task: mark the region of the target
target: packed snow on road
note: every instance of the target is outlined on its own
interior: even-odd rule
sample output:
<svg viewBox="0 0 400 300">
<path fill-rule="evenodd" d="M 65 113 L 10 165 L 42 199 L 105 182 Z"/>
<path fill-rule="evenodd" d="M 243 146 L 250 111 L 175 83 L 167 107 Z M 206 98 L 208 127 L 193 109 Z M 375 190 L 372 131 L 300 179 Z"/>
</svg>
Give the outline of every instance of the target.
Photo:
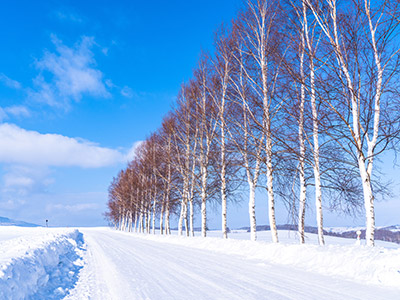
<svg viewBox="0 0 400 300">
<path fill-rule="evenodd" d="M 317 246 L 317 235 L 307 234 L 307 245 L 297 245 L 298 238 L 295 232 L 279 231 L 281 244 L 272 244 L 269 231 L 258 232 L 258 242 L 249 241 L 249 233 L 241 231 L 231 232 L 228 240 L 221 239 L 219 232 L 210 231 L 207 238 L 196 237 L 192 238 L 178 237 L 175 232 L 171 236 L 149 235 L 121 232 L 106 228 L 23 228 L 11 226 L 0 227 L 0 299 L 192 299 L 382 299 L 400 299 L 400 245 L 377 241 L 377 247 L 372 248 L 357 244 L 355 240 L 330 237 L 326 237 L 327 246 Z"/>
</svg>

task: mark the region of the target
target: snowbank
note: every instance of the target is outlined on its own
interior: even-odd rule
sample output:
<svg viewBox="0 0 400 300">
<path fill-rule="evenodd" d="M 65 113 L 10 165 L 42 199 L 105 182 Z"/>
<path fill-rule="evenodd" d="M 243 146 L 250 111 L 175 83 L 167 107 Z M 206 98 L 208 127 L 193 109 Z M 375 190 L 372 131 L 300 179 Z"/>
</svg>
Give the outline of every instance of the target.
<svg viewBox="0 0 400 300">
<path fill-rule="evenodd" d="M 3 239 L 0 245 L 0 299 L 62 299 L 74 285 L 77 280 L 79 271 L 82 267 L 83 262 L 80 258 L 80 247 L 83 243 L 82 234 L 77 230 L 63 229 L 34 228 L 36 229 L 25 229 L 25 235 L 14 238 Z M 2 231 L 7 230 L 10 232 L 19 231 L 12 227 L 4 228 L 3 226 Z"/>
<path fill-rule="evenodd" d="M 378 246 L 371 248 L 365 246 L 349 245 L 341 245 L 341 244 L 321 246 L 308 244 L 303 245 L 285 244 L 286 243 L 274 244 L 263 241 L 254 242 L 250 241 L 231 239 L 226 240 L 211 237 L 203 238 L 199 237 L 189 238 L 174 236 L 158 236 L 135 234 L 136 237 L 157 242 L 173 244 L 200 249 L 205 249 L 216 252 L 242 256 L 248 259 L 256 259 L 268 263 L 288 265 L 307 271 L 315 272 L 334 277 L 338 277 L 385 286 L 400 288 L 400 249 L 390 249 Z M 280 231 L 280 235 L 284 235 L 285 231 Z"/>
</svg>

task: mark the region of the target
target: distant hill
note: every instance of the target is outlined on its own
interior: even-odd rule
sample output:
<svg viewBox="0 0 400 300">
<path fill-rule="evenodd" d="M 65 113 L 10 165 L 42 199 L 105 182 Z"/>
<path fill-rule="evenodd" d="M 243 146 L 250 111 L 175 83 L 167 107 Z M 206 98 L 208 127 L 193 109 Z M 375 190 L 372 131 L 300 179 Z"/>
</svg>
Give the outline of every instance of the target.
<svg viewBox="0 0 400 300">
<path fill-rule="evenodd" d="M 29 223 L 22 221 L 15 220 L 4 217 L 0 217 L 0 226 L 12 226 L 29 227 L 40 227 L 40 225 Z"/>
<path fill-rule="evenodd" d="M 375 229 L 375 239 L 385 241 L 392 242 L 400 244 L 400 225 L 395 225 L 391 226 L 385 227 Z M 365 239 L 365 229 L 361 228 L 339 228 L 335 229 L 334 227 L 327 230 L 324 229 L 324 235 L 340 237 L 347 238 L 356 238 L 357 236 L 356 232 L 359 230 L 361 231 L 361 239 Z M 286 225 L 277 225 L 277 230 L 290 230 L 297 231 L 297 225 L 284 224 Z M 318 233 L 317 227 L 309 226 L 305 226 L 305 232 L 312 233 Z M 260 225 L 256 227 L 256 231 L 261 231 L 270 230 L 270 226 L 266 225 Z M 250 227 L 243 227 L 239 230 L 246 230 L 250 232 Z"/>
</svg>

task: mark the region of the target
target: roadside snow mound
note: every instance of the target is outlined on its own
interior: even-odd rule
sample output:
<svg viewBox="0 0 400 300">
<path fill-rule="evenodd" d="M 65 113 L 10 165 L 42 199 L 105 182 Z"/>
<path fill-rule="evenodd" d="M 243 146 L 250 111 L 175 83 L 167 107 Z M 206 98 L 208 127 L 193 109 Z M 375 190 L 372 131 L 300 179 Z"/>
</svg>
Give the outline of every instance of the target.
<svg viewBox="0 0 400 300">
<path fill-rule="evenodd" d="M 136 237 L 157 242 L 179 245 L 193 248 L 210 250 L 215 252 L 241 256 L 247 259 L 256 259 L 268 263 L 287 265 L 299 268 L 306 271 L 310 271 L 334 277 L 339 277 L 354 280 L 361 282 L 393 287 L 400 288 L 400 249 L 389 249 L 378 246 L 371 248 L 366 246 L 348 245 L 327 245 L 323 247 L 316 245 L 290 245 L 282 243 L 274 244 L 263 241 L 254 242 L 250 241 L 229 239 L 225 240 L 211 237 L 203 238 L 199 237 L 189 238 L 174 236 L 153 236 L 149 235 L 135 234 Z M 284 231 L 279 234 L 285 235 Z"/>
<path fill-rule="evenodd" d="M 81 259 L 81 255 L 83 240 L 82 234 L 77 230 L 65 229 L 48 229 L 42 228 L 41 234 L 35 232 L 31 235 L 28 234 L 25 236 L 2 241 L 0 245 L 0 299 L 60 299 L 66 296 L 68 292 L 75 284 L 78 278 L 79 271 L 82 267 L 83 263 Z"/>
</svg>

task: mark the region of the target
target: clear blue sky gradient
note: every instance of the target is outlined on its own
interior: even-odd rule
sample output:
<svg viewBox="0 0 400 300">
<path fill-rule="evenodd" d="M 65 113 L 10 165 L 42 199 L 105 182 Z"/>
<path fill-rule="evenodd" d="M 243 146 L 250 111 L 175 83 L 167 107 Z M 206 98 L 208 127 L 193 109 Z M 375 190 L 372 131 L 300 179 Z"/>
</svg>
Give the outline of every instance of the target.
<svg viewBox="0 0 400 300">
<path fill-rule="evenodd" d="M 43 134 L 51 133 L 95 144 L 99 147 L 112 149 L 122 154 L 127 153 L 134 143 L 142 140 L 160 126 L 163 117 L 169 110 L 182 82 L 190 78 L 202 50 L 213 50 L 213 34 L 223 22 L 229 23 L 241 5 L 242 0 L 164 1 L 135 1 L 5 1 L 0 12 L 0 39 L 2 43 L 0 50 L 0 106 L 3 110 L 2 123 L 13 124 L 21 131 L 26 130 Z M 97 167 L 57 165 L 36 164 L 0 157 L 0 215 L 40 224 L 47 218 L 53 226 L 94 226 L 106 224 L 102 215 L 106 208 L 107 189 L 111 180 L 124 165 L 123 159 Z M 96 83 L 104 91 L 98 93 L 85 87 L 81 80 L 81 90 L 75 94 L 65 96 L 69 88 L 62 88 L 63 79 L 57 79 L 51 65 L 51 57 L 62 57 L 58 47 L 72 50 L 74 55 L 81 50 L 88 61 L 82 68 L 100 74 Z M 400 223 L 396 212 L 400 211 L 399 196 L 377 206 L 378 225 Z M 229 227 L 248 226 L 246 193 L 241 204 L 231 208 L 229 215 Z M 327 226 L 350 225 L 363 225 L 363 219 L 339 218 L 327 212 L 325 221 Z M 267 224 L 266 196 L 261 190 L 257 196 L 257 212 L 258 224 Z M 58 105 L 52 105 L 40 98 L 43 94 L 44 82 L 51 86 Z M 286 223 L 287 213 L 283 206 L 278 205 L 278 223 Z M 209 226 L 213 228 L 220 227 L 219 214 L 210 214 L 211 220 Z M 389 157 L 386 162 L 388 178 L 395 178 Z M 311 203 L 308 224 L 314 225 Z M 81 42 L 86 39 L 90 40 L 89 45 L 83 50 Z M 400 194 L 397 183 L 393 190 L 395 195 Z M 14 111 L 10 107 L 19 107 L 19 113 Z"/>
</svg>

